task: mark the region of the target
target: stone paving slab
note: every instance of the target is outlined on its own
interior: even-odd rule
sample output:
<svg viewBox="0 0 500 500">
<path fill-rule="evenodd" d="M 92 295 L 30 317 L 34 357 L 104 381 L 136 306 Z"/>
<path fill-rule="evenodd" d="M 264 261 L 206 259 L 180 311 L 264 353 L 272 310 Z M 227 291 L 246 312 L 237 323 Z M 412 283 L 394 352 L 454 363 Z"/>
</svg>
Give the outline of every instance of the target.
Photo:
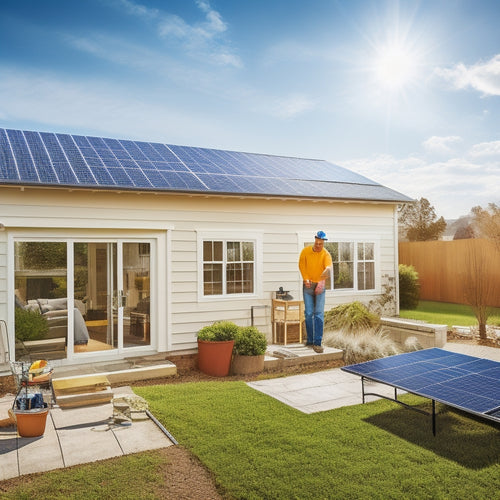
<svg viewBox="0 0 500 500">
<path fill-rule="evenodd" d="M 129 426 L 111 425 L 109 420 L 113 413 L 112 403 L 99 405 L 63 409 L 56 407 L 51 409 L 47 418 L 46 427 L 43 436 L 32 438 L 19 437 L 15 426 L 0 429 L 0 481 L 25 474 L 47 471 L 148 450 L 172 446 L 172 442 L 157 426 L 151 419 L 135 421 Z M 0 399 L 0 418 L 7 418 L 8 409 L 12 407 L 14 396 L 10 395 Z M 114 394 L 134 394 L 130 387 L 114 388 Z"/>
<path fill-rule="evenodd" d="M 344 372 L 339 368 L 319 372 L 302 375 L 298 375 L 277 379 L 271 379 L 252 382 L 248 382 L 249 386 L 307 414 L 335 409 L 339 407 L 362 404 L 362 394 L 360 377 Z M 392 397 L 393 389 L 387 385 L 371 383 L 369 389 Z M 376 398 L 367 397 L 367 402 Z"/>
</svg>

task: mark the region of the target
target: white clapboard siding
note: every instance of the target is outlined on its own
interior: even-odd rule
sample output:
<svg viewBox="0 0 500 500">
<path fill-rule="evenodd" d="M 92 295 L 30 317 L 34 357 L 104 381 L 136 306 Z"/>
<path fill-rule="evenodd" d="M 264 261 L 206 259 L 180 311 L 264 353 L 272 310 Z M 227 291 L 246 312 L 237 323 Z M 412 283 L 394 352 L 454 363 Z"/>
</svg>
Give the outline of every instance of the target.
<svg viewBox="0 0 500 500">
<path fill-rule="evenodd" d="M 157 258 L 167 272 L 157 276 L 157 294 L 169 300 L 157 305 L 152 322 L 155 326 L 158 345 L 176 350 L 196 347 L 196 333 L 200 328 L 217 320 L 230 320 L 242 325 L 250 325 L 252 306 L 270 306 L 274 292 L 281 286 L 297 299 L 301 299 L 301 281 L 298 269 L 298 257 L 304 241 L 313 241 L 313 234 L 320 229 L 326 230 L 331 239 L 348 238 L 378 242 L 379 279 L 385 276 L 397 278 L 395 216 L 394 203 L 345 202 L 252 198 L 240 196 L 218 197 L 105 191 L 25 188 L 0 188 L 0 220 L 7 229 L 0 233 L 0 319 L 7 318 L 8 275 L 14 271 L 8 268 L 8 235 L 59 236 L 64 239 L 68 234 L 84 237 L 135 237 L 163 235 L 168 242 Z M 200 235 L 225 234 L 239 240 L 248 235 L 258 238 L 262 260 L 258 265 L 258 293 L 246 298 L 213 299 L 199 296 L 200 270 L 198 248 Z M 327 308 L 346 301 L 359 300 L 366 302 L 377 298 L 373 293 L 336 292 L 327 296 Z M 254 323 L 270 337 L 270 307 L 254 310 Z"/>
</svg>

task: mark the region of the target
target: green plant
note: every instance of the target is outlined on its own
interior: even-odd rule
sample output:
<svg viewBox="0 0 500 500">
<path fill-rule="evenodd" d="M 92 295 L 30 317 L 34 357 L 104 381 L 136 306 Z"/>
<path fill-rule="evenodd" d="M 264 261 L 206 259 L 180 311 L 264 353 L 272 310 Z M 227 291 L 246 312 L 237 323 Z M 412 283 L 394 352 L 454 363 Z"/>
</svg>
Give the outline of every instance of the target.
<svg viewBox="0 0 500 500">
<path fill-rule="evenodd" d="M 380 322 L 380 317 L 377 315 L 369 311 L 363 304 L 358 301 L 346 304 L 343 304 L 333 308 L 325 313 L 325 329 L 337 329 L 342 330 L 348 333 L 355 333 L 359 331 L 376 327 Z"/>
<path fill-rule="evenodd" d="M 325 333 L 323 340 L 324 345 L 340 349 L 344 351 L 344 362 L 347 364 L 352 364 L 380 358 L 397 354 L 401 352 L 397 345 L 386 332 L 380 329 L 359 330 L 355 336 L 340 330 Z"/>
<path fill-rule="evenodd" d="M 236 354 L 247 356 L 256 356 L 265 354 L 267 347 L 267 341 L 265 335 L 253 326 L 247 326 L 239 329 L 238 333 L 236 334 L 233 352 Z"/>
<path fill-rule="evenodd" d="M 199 330 L 197 337 L 199 340 L 208 341 L 223 341 L 234 340 L 240 328 L 239 326 L 232 322 L 228 321 L 220 321 L 212 324 L 213 325 L 206 326 Z"/>
<path fill-rule="evenodd" d="M 49 330 L 47 319 L 44 316 L 37 312 L 19 308 L 15 308 L 15 335 L 18 340 L 22 342 L 26 341 L 39 340 L 45 338 Z"/>
<path fill-rule="evenodd" d="M 399 264 L 399 291 L 400 307 L 403 309 L 415 309 L 418 305 L 420 293 L 420 287 L 418 279 L 418 273 L 413 266 L 409 265 Z"/>
</svg>

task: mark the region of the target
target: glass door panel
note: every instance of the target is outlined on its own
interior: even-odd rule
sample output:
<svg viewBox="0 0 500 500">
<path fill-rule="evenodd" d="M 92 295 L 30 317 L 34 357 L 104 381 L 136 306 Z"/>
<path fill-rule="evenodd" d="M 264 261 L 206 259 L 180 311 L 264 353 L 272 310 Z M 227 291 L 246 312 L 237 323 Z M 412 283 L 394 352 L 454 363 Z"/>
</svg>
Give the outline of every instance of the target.
<svg viewBox="0 0 500 500">
<path fill-rule="evenodd" d="M 123 294 L 122 305 L 124 306 L 123 313 L 123 347 L 129 347 L 150 345 L 150 253 L 151 247 L 150 243 L 135 242 L 131 243 L 125 242 L 122 247 L 123 277 Z"/>
<path fill-rule="evenodd" d="M 15 261 L 14 277 L 15 281 L 15 359 L 23 361 L 33 359 L 60 359 L 66 357 L 66 350 L 68 323 L 67 290 L 67 244 L 63 242 L 31 241 L 20 241 L 14 243 Z"/>
<path fill-rule="evenodd" d="M 75 323 L 74 330 L 74 352 L 87 352 L 109 350 L 118 347 L 117 298 L 117 244 L 102 242 L 82 242 L 74 244 L 74 289 L 75 307 L 80 303 L 84 304 L 86 312 L 83 325 Z"/>
</svg>

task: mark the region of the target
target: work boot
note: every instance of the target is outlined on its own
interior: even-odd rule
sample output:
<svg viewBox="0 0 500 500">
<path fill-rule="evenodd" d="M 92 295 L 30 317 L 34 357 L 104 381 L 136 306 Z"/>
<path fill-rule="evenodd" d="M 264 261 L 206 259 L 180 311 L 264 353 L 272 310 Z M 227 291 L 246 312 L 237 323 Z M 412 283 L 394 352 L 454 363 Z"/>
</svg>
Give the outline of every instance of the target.
<svg viewBox="0 0 500 500">
<path fill-rule="evenodd" d="M 314 352 L 318 353 L 322 353 L 324 352 L 324 348 L 320 345 L 313 345 L 313 348 Z"/>
</svg>

